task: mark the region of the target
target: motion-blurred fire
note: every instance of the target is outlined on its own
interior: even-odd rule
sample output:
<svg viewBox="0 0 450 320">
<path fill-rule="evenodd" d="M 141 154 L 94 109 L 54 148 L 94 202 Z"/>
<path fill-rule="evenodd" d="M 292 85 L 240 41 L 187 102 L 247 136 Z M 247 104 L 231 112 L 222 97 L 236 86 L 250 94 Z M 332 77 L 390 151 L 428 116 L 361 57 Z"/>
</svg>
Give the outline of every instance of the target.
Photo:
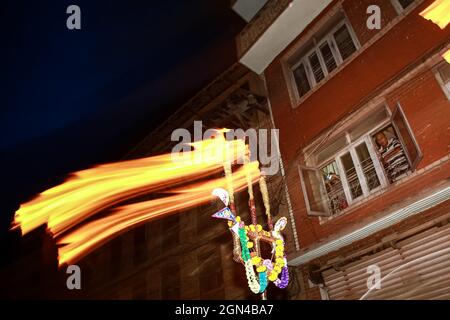
<svg viewBox="0 0 450 320">
<path fill-rule="evenodd" d="M 20 228 L 23 235 L 44 224 L 60 246 L 58 249 L 60 265 L 77 261 L 91 251 L 126 230 L 159 217 L 194 207 L 211 200 L 211 189 L 226 185 L 225 178 L 210 179 L 205 181 L 207 177 L 222 171 L 222 164 L 225 159 L 235 163 L 247 154 L 248 149 L 243 140 L 226 141 L 222 135 L 215 138 L 192 143 L 193 150 L 184 152 L 182 157 L 173 158 L 173 154 L 165 154 L 157 156 L 102 165 L 74 173 L 62 184 L 45 191 L 36 198 L 22 205 L 16 213 L 12 229 Z M 258 163 L 254 162 L 240 166 L 233 178 L 234 187 L 238 190 L 246 186 L 245 170 L 250 171 L 253 181 L 259 179 Z M 113 207 L 125 200 L 156 191 L 169 195 L 158 199 Z M 100 211 L 109 213 L 107 215 L 86 223 L 86 219 L 93 217 Z"/>
<path fill-rule="evenodd" d="M 428 20 L 430 20 L 436 24 L 442 29 L 446 27 L 450 21 L 450 0 L 437 0 L 433 2 L 433 3 L 420 13 L 421 16 Z"/>
<path fill-rule="evenodd" d="M 450 49 L 448 50 L 443 54 L 443 58 L 448 62 L 446 63 L 450 63 Z"/>
</svg>

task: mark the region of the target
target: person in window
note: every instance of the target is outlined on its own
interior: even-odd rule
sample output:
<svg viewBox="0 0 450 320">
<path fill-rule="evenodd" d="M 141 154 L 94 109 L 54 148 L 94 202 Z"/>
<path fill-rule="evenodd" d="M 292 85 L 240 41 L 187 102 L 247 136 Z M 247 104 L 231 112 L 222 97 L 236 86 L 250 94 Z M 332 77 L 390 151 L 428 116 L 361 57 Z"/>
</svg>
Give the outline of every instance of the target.
<svg viewBox="0 0 450 320">
<path fill-rule="evenodd" d="M 328 195 L 330 199 L 330 208 L 334 214 L 348 207 L 347 201 L 346 201 L 344 192 L 343 191 L 342 184 L 339 175 L 333 173 L 329 173 L 324 176 L 326 190 Z"/>
<path fill-rule="evenodd" d="M 380 132 L 375 135 L 375 140 L 379 148 L 378 152 L 379 152 L 383 166 L 391 183 L 395 182 L 409 170 L 409 164 L 402 146 L 396 137 L 387 138 L 384 132 Z"/>
</svg>

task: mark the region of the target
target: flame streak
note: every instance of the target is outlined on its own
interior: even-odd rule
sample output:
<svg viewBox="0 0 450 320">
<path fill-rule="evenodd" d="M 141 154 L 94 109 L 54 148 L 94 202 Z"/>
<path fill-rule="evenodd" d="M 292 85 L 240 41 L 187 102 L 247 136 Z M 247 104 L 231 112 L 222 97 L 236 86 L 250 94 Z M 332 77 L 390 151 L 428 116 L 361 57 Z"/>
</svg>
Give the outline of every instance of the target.
<svg viewBox="0 0 450 320">
<path fill-rule="evenodd" d="M 219 178 L 205 182 L 199 183 L 175 190 L 171 191 L 173 195 L 159 199 L 151 200 L 118 207 L 108 216 L 89 223 L 62 237 L 57 243 L 64 245 L 59 250 L 59 264 L 72 263 L 113 237 L 131 228 L 141 224 L 176 211 L 189 209 L 212 200 L 211 189 L 227 185 L 227 178 Z M 233 176 L 233 185 L 237 191 L 244 189 L 247 185 L 246 171 L 251 173 L 253 183 L 257 182 L 259 178 L 258 162 L 254 162 L 241 167 Z"/>
<path fill-rule="evenodd" d="M 42 192 L 38 197 L 20 206 L 15 215 L 12 229 L 20 228 L 23 235 L 46 223 L 48 230 L 57 240 L 58 244 L 68 244 L 59 248 L 60 264 L 78 259 L 113 236 L 142 222 L 200 204 L 210 199 L 210 190 L 220 184 L 225 183 L 225 179 L 216 179 L 208 182 L 198 183 L 179 189 L 173 190 L 173 195 L 159 199 L 119 207 L 112 211 L 111 215 L 91 222 L 80 228 L 74 228 L 80 223 L 99 212 L 125 200 L 142 194 L 166 189 L 171 186 L 196 180 L 221 171 L 223 161 L 235 162 L 244 157 L 248 150 L 243 140 L 226 141 L 222 135 L 215 138 L 192 143 L 194 150 L 182 152 L 183 156 L 174 159 L 173 154 L 169 154 L 102 165 L 75 173 L 62 184 Z M 245 184 L 240 180 L 241 174 L 234 181 L 238 189 Z"/>
<path fill-rule="evenodd" d="M 436 24 L 442 29 L 446 27 L 450 21 L 450 0 L 437 0 L 433 2 L 433 3 L 420 13 L 421 16 L 426 19 L 431 21 Z"/>
<path fill-rule="evenodd" d="M 448 63 L 450 64 L 450 49 L 446 51 L 443 55 L 443 57 L 447 62 Z"/>
</svg>

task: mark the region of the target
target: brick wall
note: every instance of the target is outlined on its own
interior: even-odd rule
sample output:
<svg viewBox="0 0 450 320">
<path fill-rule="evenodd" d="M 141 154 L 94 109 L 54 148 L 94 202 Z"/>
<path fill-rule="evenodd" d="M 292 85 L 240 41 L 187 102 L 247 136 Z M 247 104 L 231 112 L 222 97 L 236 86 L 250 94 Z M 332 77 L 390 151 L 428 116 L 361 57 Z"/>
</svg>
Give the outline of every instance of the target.
<svg viewBox="0 0 450 320">
<path fill-rule="evenodd" d="M 283 66 L 288 54 L 298 41 L 302 41 L 302 34 L 283 52 L 277 57 L 265 71 L 265 75 L 276 127 L 280 129 L 280 146 L 283 158 L 288 168 L 288 185 L 295 215 L 300 245 L 303 249 L 366 219 L 370 219 L 372 215 L 388 208 L 408 196 L 449 177 L 450 162 L 440 163 L 431 170 L 425 171 L 430 165 L 449 154 L 450 134 L 449 126 L 450 112 L 450 104 L 429 68 L 413 77 L 385 96 L 388 107 L 393 110 L 397 102 L 400 103 L 423 154 L 423 158 L 417 168 L 417 172 L 423 172 L 423 176 L 417 176 L 400 184 L 389 186 L 387 191 L 344 215 L 321 225 L 318 218 L 308 216 L 297 167 L 303 160 L 300 151 L 317 137 L 349 114 L 371 101 L 371 97 L 390 87 L 396 77 L 413 65 L 417 66 L 435 49 L 448 43 L 450 39 L 450 27 L 442 30 L 434 24 L 417 15 L 433 1 L 424 1 L 404 16 L 399 16 L 389 0 L 363 0 L 359 1 L 343 1 L 342 7 L 362 46 L 356 54 L 346 62 L 341 70 L 321 85 L 298 106 L 292 104 Z M 371 4 L 380 5 L 382 16 L 382 30 L 369 31 L 366 26 L 366 7 Z"/>
</svg>

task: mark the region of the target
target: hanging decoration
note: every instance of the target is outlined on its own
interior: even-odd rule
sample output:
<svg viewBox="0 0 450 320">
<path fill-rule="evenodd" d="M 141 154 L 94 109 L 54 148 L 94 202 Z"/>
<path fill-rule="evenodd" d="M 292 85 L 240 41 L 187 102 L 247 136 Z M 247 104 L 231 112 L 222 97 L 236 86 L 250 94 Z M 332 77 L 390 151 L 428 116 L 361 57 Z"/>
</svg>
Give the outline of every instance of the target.
<svg viewBox="0 0 450 320">
<path fill-rule="evenodd" d="M 233 260 L 243 264 L 250 290 L 256 294 L 261 294 L 263 300 L 267 299 L 266 290 L 269 282 L 273 282 L 275 286 L 282 289 L 287 287 L 289 280 L 289 273 L 285 251 L 285 243 L 281 231 L 287 226 L 287 221 L 286 217 L 282 217 L 273 226 L 270 211 L 270 204 L 266 180 L 262 174 L 259 180 L 259 184 L 267 219 L 268 230 L 264 230 L 262 225 L 258 224 L 254 199 L 252 178 L 250 172 L 246 172 L 247 186 L 249 198 L 249 207 L 251 222 L 248 226 L 242 221 L 241 217 L 237 215 L 232 181 L 232 173 L 231 162 L 224 161 L 224 170 L 227 183 L 227 190 L 220 188 L 216 188 L 211 193 L 216 196 L 224 203 L 225 207 L 219 211 L 212 215 L 211 217 L 228 220 L 228 226 L 232 234 L 233 240 Z M 260 243 L 261 241 L 270 245 L 272 249 L 270 258 L 265 259 L 261 256 Z M 244 163 L 249 164 L 249 158 L 247 154 Z"/>
</svg>

